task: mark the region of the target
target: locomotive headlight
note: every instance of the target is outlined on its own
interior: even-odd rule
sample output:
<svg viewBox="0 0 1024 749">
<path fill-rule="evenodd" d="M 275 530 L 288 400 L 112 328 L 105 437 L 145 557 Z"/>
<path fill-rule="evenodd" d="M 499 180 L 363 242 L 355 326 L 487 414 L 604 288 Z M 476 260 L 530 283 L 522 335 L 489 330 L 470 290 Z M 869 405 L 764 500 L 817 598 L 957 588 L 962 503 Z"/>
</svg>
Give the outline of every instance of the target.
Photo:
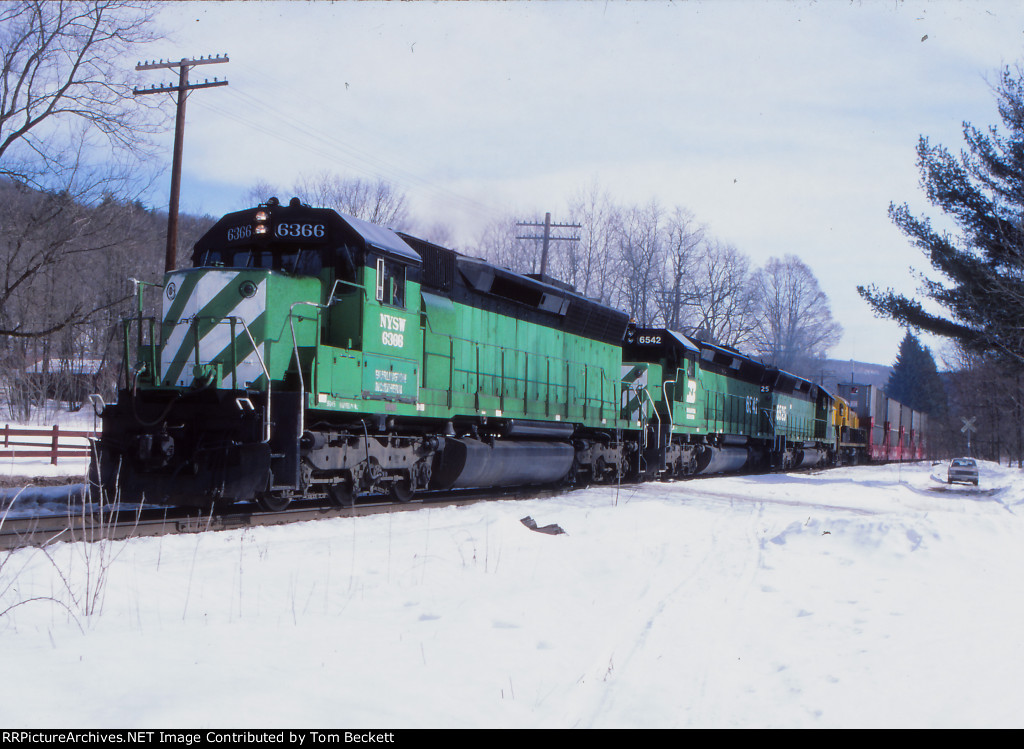
<svg viewBox="0 0 1024 749">
<path fill-rule="evenodd" d="M 258 210 L 254 217 L 255 221 L 254 234 L 261 236 L 268 234 L 268 229 L 266 223 L 269 218 L 269 213 L 264 210 Z"/>
</svg>

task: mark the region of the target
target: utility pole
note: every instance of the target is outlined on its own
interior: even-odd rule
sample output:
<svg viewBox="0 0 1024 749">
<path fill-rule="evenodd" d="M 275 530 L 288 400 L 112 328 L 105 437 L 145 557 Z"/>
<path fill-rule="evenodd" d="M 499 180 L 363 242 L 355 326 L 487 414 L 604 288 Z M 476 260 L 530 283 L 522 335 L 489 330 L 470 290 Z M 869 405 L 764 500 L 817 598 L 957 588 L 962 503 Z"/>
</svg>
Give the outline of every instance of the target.
<svg viewBox="0 0 1024 749">
<path fill-rule="evenodd" d="M 167 236 L 165 259 L 165 273 L 174 270 L 176 262 L 178 215 L 185 117 L 185 105 L 187 92 L 196 89 L 229 85 L 227 80 L 220 81 L 216 78 L 199 83 L 190 84 L 188 80 L 188 72 L 193 66 L 229 62 L 227 54 L 193 59 L 182 59 L 176 62 L 165 61 L 137 63 L 136 71 L 158 69 L 178 69 L 179 80 L 177 85 L 168 84 L 158 87 L 154 85 L 147 89 L 134 89 L 133 94 L 138 95 L 177 92 L 177 104 Z"/>
<path fill-rule="evenodd" d="M 579 241 L 579 236 L 573 236 L 565 237 L 559 236 L 551 237 L 551 228 L 558 228 L 581 229 L 580 225 L 572 224 L 551 224 L 551 212 L 546 212 L 544 223 L 517 222 L 516 226 L 525 227 L 543 228 L 543 236 L 516 236 L 517 239 L 543 240 L 541 265 L 540 272 L 542 276 L 545 274 L 548 255 L 549 241 Z"/>
</svg>

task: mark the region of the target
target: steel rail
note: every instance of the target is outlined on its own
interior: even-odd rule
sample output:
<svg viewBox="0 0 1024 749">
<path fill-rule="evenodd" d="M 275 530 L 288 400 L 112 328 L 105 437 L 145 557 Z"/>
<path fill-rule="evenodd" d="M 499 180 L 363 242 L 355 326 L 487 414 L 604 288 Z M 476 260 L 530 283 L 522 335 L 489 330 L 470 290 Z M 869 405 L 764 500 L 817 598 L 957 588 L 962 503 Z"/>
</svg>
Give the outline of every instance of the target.
<svg viewBox="0 0 1024 749">
<path fill-rule="evenodd" d="M 408 503 L 388 502 L 383 494 L 377 502 L 371 497 L 348 508 L 330 506 L 319 503 L 293 503 L 293 507 L 279 512 L 264 512 L 255 505 L 237 505 L 232 512 L 213 513 L 175 508 L 137 508 L 118 511 L 104 509 L 92 511 L 69 505 L 68 515 L 48 515 L 24 518 L 0 518 L 0 551 L 31 547 L 41 547 L 60 542 L 86 542 L 226 530 L 251 527 L 280 525 L 341 517 L 357 517 L 445 506 L 460 506 L 501 499 L 534 499 L 564 494 L 568 490 L 563 487 L 557 489 L 461 490 L 422 493 Z"/>
</svg>

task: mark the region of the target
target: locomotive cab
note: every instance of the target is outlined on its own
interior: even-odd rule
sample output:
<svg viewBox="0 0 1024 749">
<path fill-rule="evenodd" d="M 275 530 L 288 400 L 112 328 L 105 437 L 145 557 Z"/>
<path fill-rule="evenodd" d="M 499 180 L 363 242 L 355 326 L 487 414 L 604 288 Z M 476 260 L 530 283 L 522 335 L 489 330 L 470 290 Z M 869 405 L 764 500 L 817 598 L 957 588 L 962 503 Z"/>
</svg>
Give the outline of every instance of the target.
<svg viewBox="0 0 1024 749">
<path fill-rule="evenodd" d="M 294 198 L 287 207 L 272 199 L 257 208 L 226 215 L 195 244 L 192 268 L 173 271 L 164 276 L 159 320 L 143 318 L 141 296 L 139 317 L 126 322 L 125 371 L 130 373 L 116 403 L 104 408 L 102 437 L 97 441 L 91 483 L 111 496 L 201 506 L 215 499 L 234 501 L 299 488 L 304 411 L 339 390 L 350 396 L 415 401 L 422 336 L 415 334 L 419 318 L 418 256 L 390 231 L 326 209 L 309 208 Z M 136 361 L 130 361 L 131 340 L 136 339 Z"/>
<path fill-rule="evenodd" d="M 660 364 L 664 371 L 664 396 L 657 398 L 657 406 L 664 428 L 672 433 L 687 434 L 703 431 L 705 426 L 702 391 L 698 375 L 700 350 L 682 334 L 666 329 L 631 328 L 627 331 L 624 353 L 627 359 Z"/>
</svg>

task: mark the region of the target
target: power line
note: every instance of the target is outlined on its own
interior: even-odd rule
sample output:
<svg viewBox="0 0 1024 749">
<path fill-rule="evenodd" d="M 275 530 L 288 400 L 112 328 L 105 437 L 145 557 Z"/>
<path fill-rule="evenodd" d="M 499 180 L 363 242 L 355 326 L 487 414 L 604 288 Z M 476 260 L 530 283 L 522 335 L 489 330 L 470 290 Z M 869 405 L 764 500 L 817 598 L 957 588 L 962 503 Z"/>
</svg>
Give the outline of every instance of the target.
<svg viewBox="0 0 1024 749">
<path fill-rule="evenodd" d="M 241 108 L 226 109 L 204 102 L 202 107 L 245 125 L 253 129 L 313 153 L 343 164 L 354 170 L 376 177 L 387 175 L 391 180 L 407 186 L 419 186 L 437 195 L 462 204 L 469 209 L 500 215 L 496 207 L 443 186 L 437 182 L 379 157 L 371 156 L 349 144 L 345 140 L 287 116 L 280 110 L 269 106 L 261 99 L 240 91 L 234 91 L 232 96 L 245 102 L 262 113 L 258 121 L 241 114 Z M 285 130 L 276 128 L 269 123 L 271 119 L 277 120 Z"/>
<path fill-rule="evenodd" d="M 426 164 L 411 165 L 405 156 L 398 162 L 375 155 L 383 149 L 368 146 L 359 148 L 354 137 L 346 137 L 339 128 L 322 129 L 310 124 L 318 120 L 315 114 L 328 115 L 334 123 L 352 123 L 352 114 L 338 97 L 319 98 L 315 102 L 303 101 L 301 118 L 290 114 L 299 110 L 293 105 L 281 103 L 290 100 L 297 90 L 293 80 L 277 76 L 273 70 L 246 64 L 244 60 L 236 60 L 240 72 L 259 80 L 258 95 L 248 93 L 249 89 L 237 87 L 228 92 L 228 98 L 237 100 L 228 111 L 211 105 L 207 99 L 201 106 L 253 129 L 322 156 L 356 171 L 377 178 L 385 178 L 408 189 L 420 188 L 435 196 L 461 206 L 466 210 L 498 217 L 505 216 L 504 210 L 480 196 L 468 194 L 446 186 L 430 176 L 424 176 Z M 276 129 L 270 122 L 280 123 L 282 129 Z"/>
</svg>

